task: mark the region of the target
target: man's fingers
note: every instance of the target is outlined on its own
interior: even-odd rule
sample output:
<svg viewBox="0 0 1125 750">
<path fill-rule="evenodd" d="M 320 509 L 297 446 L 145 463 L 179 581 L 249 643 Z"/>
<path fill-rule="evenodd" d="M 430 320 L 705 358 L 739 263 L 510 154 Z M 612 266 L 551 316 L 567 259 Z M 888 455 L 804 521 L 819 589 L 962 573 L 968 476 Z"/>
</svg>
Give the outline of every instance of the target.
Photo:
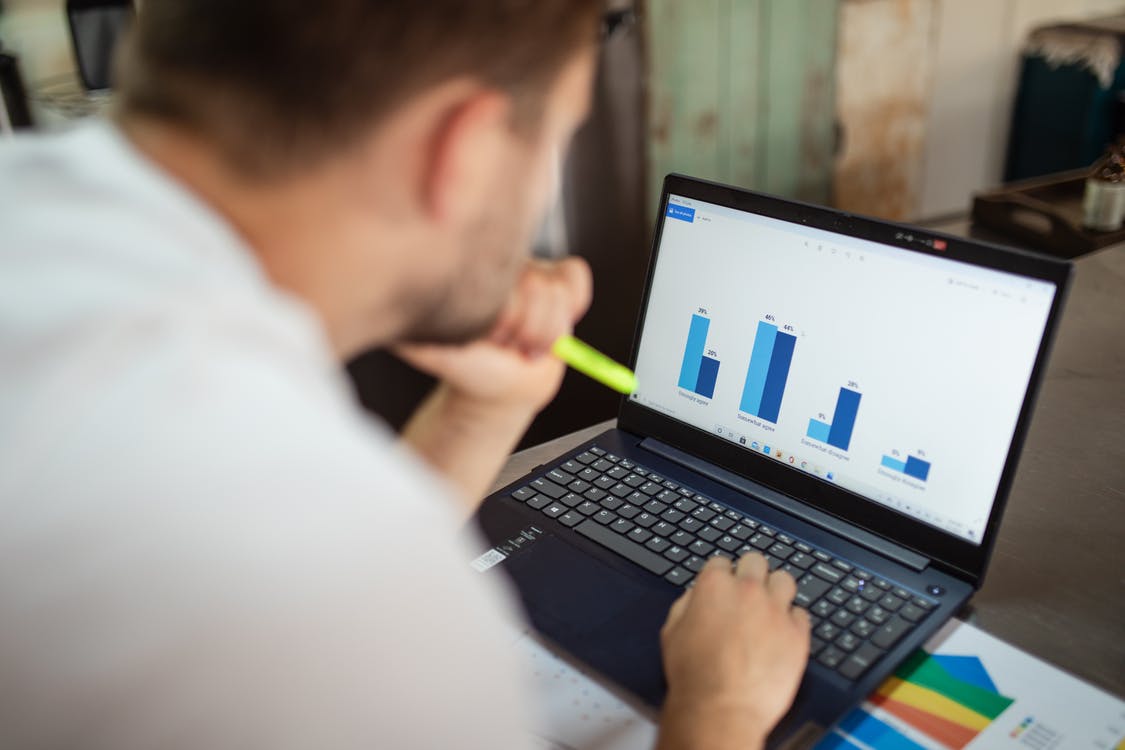
<svg viewBox="0 0 1125 750">
<path fill-rule="evenodd" d="M 687 589 L 673 604 L 670 609 L 664 627 L 667 628 L 674 628 L 677 622 L 681 619 L 686 608 L 688 607 L 693 589 Z"/>
<path fill-rule="evenodd" d="M 740 557 L 736 565 L 736 574 L 738 578 L 764 582 L 768 572 L 768 564 L 764 556 L 758 553 L 746 553 Z"/>
<path fill-rule="evenodd" d="M 769 575 L 767 582 L 767 589 L 771 597 L 778 602 L 787 605 L 792 602 L 795 596 L 797 588 L 794 578 L 786 571 L 778 570 Z"/>
<path fill-rule="evenodd" d="M 569 311 L 572 323 L 582 317 L 588 309 L 592 301 L 593 279 L 589 265 L 582 258 L 570 257 L 564 259 L 556 264 L 555 269 L 558 274 L 564 281 L 569 292 L 570 304 Z"/>
</svg>

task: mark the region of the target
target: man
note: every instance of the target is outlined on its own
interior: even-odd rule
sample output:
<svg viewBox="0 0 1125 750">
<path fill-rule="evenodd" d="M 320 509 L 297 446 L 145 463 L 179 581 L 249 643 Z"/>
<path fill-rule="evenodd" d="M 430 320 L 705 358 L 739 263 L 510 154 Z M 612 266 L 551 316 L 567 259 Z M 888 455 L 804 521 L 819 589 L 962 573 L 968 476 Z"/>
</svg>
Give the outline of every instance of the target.
<svg viewBox="0 0 1125 750">
<path fill-rule="evenodd" d="M 82 126 L 70 134 L 19 141 L 0 150 L 0 373 L 0 746 L 109 748 L 518 747 L 529 711 L 500 620 L 512 616 L 509 597 L 469 569 L 458 533 L 524 428 L 559 387 L 563 366 L 545 352 L 585 311 L 591 291 L 588 270 L 577 260 L 546 266 L 528 262 L 525 251 L 549 194 L 549 165 L 587 113 L 599 4 L 590 0 L 326 0 L 313 4 L 282 0 L 146 0 L 121 68 L 116 121 Z M 807 617 L 790 606 L 795 584 L 754 555 L 736 565 L 714 560 L 672 610 L 662 633 L 669 694 L 662 718 L 661 747 L 750 747 L 759 744 L 793 699 L 807 651 Z M 340 361 L 373 346 L 391 346 L 441 382 L 397 440 L 361 413 L 341 376 Z"/>
</svg>

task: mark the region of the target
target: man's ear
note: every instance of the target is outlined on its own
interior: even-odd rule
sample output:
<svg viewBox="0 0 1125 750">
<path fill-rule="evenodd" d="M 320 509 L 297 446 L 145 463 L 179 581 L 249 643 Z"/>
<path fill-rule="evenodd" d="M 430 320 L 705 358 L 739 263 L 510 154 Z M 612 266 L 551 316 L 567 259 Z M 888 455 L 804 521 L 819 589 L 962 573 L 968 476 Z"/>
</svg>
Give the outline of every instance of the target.
<svg viewBox="0 0 1125 750">
<path fill-rule="evenodd" d="M 495 189 L 497 177 L 503 173 L 507 150 L 513 137 L 510 122 L 512 103 L 510 96 L 493 89 L 473 88 L 464 95 L 452 101 L 434 130 L 423 187 L 423 198 L 426 209 L 434 220 L 440 223 L 460 223 L 479 215 L 479 207 L 492 198 L 487 194 Z"/>
</svg>

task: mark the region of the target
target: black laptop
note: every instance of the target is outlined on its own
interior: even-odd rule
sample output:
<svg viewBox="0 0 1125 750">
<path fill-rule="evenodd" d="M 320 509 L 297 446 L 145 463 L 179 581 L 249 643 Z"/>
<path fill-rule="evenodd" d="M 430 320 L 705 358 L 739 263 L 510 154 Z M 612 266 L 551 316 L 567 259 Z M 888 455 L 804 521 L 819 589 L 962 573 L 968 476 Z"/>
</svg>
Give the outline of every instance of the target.
<svg viewBox="0 0 1125 750">
<path fill-rule="evenodd" d="M 631 361 L 639 389 L 621 403 L 617 427 L 546 464 L 485 500 L 476 519 L 490 547 L 472 564 L 485 575 L 503 571 L 511 578 L 536 629 L 569 653 L 656 708 L 666 693 L 657 634 L 670 606 L 710 556 L 758 551 L 798 580 L 797 604 L 809 610 L 813 624 L 811 658 L 795 704 L 769 740 L 775 746 L 812 725 L 826 727 L 865 696 L 962 606 L 982 583 L 1071 274 L 1068 263 L 679 176 L 666 177 Z"/>
</svg>

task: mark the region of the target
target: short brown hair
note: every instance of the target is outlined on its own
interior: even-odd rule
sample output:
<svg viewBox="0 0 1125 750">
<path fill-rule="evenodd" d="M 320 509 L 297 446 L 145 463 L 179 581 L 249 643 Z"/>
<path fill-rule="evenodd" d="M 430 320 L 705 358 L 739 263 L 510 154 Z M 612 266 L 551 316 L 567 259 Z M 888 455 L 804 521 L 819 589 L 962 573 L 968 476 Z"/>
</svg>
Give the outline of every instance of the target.
<svg viewBox="0 0 1125 750">
<path fill-rule="evenodd" d="M 384 115 L 414 93 L 457 75 L 469 75 L 513 94 L 525 122 L 539 112 L 538 96 L 581 45 L 594 42 L 602 0 L 145 0 L 123 53 L 117 77 L 121 113 L 157 117 L 189 127 L 211 139 L 237 168 L 249 176 L 268 177 L 310 164 L 350 146 Z"/>
</svg>

